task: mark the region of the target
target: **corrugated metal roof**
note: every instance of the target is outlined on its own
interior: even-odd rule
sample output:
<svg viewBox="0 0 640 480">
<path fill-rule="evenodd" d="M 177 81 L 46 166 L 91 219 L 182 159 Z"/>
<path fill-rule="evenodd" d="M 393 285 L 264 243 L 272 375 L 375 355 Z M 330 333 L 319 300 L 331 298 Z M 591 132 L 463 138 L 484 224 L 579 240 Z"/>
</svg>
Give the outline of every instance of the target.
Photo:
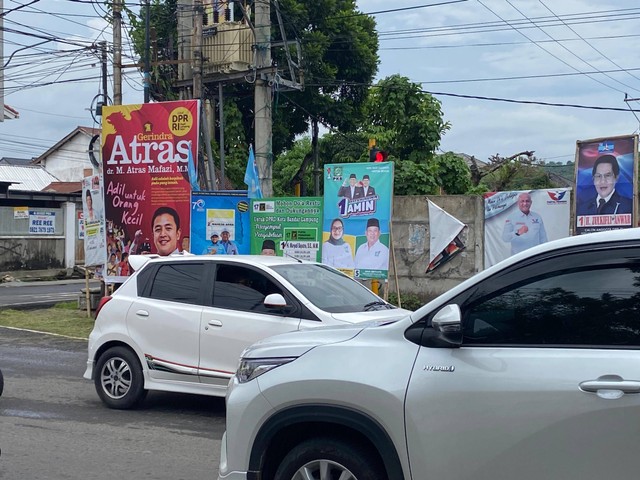
<svg viewBox="0 0 640 480">
<path fill-rule="evenodd" d="M 3 113 L 3 115 L 4 119 L 9 120 L 14 119 L 18 119 L 20 115 L 18 111 L 6 104 L 4 104 Z"/>
<path fill-rule="evenodd" d="M 82 182 L 53 182 L 42 190 L 46 192 L 69 193 L 81 193 L 83 188 Z"/>
<path fill-rule="evenodd" d="M 58 179 L 39 166 L 0 165 L 0 182 L 15 182 L 9 188 L 9 190 L 30 191 L 40 191 L 52 183 L 58 181 Z"/>
</svg>

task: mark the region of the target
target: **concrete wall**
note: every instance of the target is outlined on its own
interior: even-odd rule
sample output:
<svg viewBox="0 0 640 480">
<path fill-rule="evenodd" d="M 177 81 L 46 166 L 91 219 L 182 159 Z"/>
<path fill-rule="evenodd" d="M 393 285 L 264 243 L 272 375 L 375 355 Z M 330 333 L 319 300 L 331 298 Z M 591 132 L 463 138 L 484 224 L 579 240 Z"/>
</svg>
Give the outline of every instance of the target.
<svg viewBox="0 0 640 480">
<path fill-rule="evenodd" d="M 0 275 L 9 274 L 13 276 L 20 271 L 27 272 L 36 271 L 69 269 L 84 263 L 84 241 L 78 238 L 78 225 L 76 209 L 81 208 L 81 204 L 76 204 L 71 202 L 55 203 L 56 207 L 33 206 L 24 203 L 30 209 L 55 213 L 55 234 L 46 235 L 28 234 L 29 220 L 22 218 L 14 218 L 14 207 L 0 205 Z"/>
<path fill-rule="evenodd" d="M 409 197 L 394 197 L 392 232 L 395 257 L 395 274 L 392 256 L 390 269 L 389 292 L 396 292 L 396 285 L 400 286 L 400 295 L 415 294 L 424 302 L 432 299 L 483 269 L 484 204 L 482 196 L 411 196 Z M 467 225 L 460 236 L 466 247 L 463 251 L 430 273 L 425 273 L 429 262 L 429 247 L 430 237 L 428 203 L 428 199 Z"/>
<path fill-rule="evenodd" d="M 483 269 L 484 204 L 481 196 L 411 196 L 394 198 L 392 232 L 394 248 L 390 266 L 389 291 L 396 292 L 396 285 L 399 286 L 401 296 L 411 294 L 415 295 L 425 302 L 448 290 Z M 32 237 L 24 233 L 11 236 L 3 236 L 0 230 L 0 273 L 23 270 L 60 269 L 68 265 L 70 255 L 65 250 L 65 237 L 50 238 Z M 429 262 L 429 217 L 427 198 L 467 225 L 461 236 L 466 248 L 452 259 L 430 273 L 425 273 Z M 72 225 L 65 224 L 60 234 L 74 232 L 75 265 L 83 264 L 84 253 L 82 240 L 78 240 L 74 225 L 78 222 L 69 208 L 64 216 L 65 222 L 71 221 Z M 8 225 L 14 209 L 7 209 L 4 228 Z"/>
<path fill-rule="evenodd" d="M 58 269 L 64 268 L 65 248 L 65 237 L 48 238 L 36 237 L 38 238 L 18 237 L 10 238 L 4 237 L 0 237 L 0 273 L 8 273 L 20 270 L 35 270 Z"/>
</svg>

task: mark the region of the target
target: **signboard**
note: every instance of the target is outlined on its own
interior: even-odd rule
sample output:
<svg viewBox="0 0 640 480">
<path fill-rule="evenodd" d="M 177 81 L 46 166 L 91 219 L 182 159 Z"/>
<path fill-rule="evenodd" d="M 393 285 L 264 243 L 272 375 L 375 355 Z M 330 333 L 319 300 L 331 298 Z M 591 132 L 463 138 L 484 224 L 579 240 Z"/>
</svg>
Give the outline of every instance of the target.
<svg viewBox="0 0 640 480">
<path fill-rule="evenodd" d="M 575 217 L 575 234 L 580 234 L 632 227 L 637 225 L 637 187 L 638 135 L 597 139 L 577 142 L 576 155 L 576 192 L 574 205 Z"/>
<path fill-rule="evenodd" d="M 253 199 L 251 203 L 251 254 L 260 254 L 265 246 L 270 246 L 269 241 L 272 241 L 275 248 L 275 254 L 279 256 L 289 256 L 303 260 L 312 261 L 321 261 L 320 245 L 322 238 L 322 197 L 287 197 L 287 198 Z"/>
<path fill-rule="evenodd" d="M 29 234 L 46 235 L 55 235 L 55 212 L 37 211 L 29 211 Z"/>
<path fill-rule="evenodd" d="M 102 114 L 102 148 L 108 264 L 105 281 L 119 282 L 125 280 L 117 272 L 118 255 L 123 253 L 136 254 L 147 252 L 169 255 L 183 250 L 183 236 L 187 236 L 190 229 L 190 200 L 191 188 L 189 176 L 189 166 L 198 155 L 199 100 L 130 105 L 104 106 Z"/>
<path fill-rule="evenodd" d="M 103 181 L 101 175 L 93 175 L 84 178 L 82 184 L 82 193 L 83 208 L 82 215 L 83 229 L 80 230 L 84 238 L 85 266 L 91 266 L 104 265 L 107 260 L 106 238 L 105 229 L 104 206 Z M 122 256 L 122 250 L 119 255 Z"/>
<path fill-rule="evenodd" d="M 24 206 L 25 207 L 14 207 L 14 219 L 27 219 L 29 218 L 29 214 L 28 207 Z"/>
<path fill-rule="evenodd" d="M 235 195 L 227 193 L 207 192 L 194 192 L 191 197 L 191 253 L 198 254 L 250 254 L 250 210 L 249 199 L 244 193 Z M 217 235 L 217 243 L 213 245 L 212 238 L 213 233 Z"/>
<path fill-rule="evenodd" d="M 485 253 L 485 268 L 489 267 L 510 256 L 542 243 L 569 236 L 570 212 L 570 188 L 497 192 L 485 194 L 485 235 L 484 239 Z"/>
<path fill-rule="evenodd" d="M 324 168 L 324 208 L 322 262 L 332 266 L 358 279 L 387 279 L 389 267 L 390 226 L 393 192 L 393 162 L 369 163 L 327 164 Z"/>
</svg>

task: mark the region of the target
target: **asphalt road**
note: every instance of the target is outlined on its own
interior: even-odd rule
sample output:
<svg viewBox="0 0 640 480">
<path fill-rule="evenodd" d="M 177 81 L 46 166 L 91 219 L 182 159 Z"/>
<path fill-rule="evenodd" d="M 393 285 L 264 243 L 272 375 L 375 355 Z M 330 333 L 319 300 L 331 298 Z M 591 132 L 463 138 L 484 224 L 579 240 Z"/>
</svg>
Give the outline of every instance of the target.
<svg viewBox="0 0 640 480">
<path fill-rule="evenodd" d="M 70 280 L 52 281 L 28 282 L 10 282 L 0 284 L 0 309 L 5 308 L 46 308 L 60 302 L 77 301 L 79 295 L 86 285 L 85 280 L 68 279 Z M 101 282 L 93 280 L 90 283 L 90 288 L 99 288 Z"/>
<path fill-rule="evenodd" d="M 82 378 L 86 361 L 86 341 L 0 328 L 0 369 L 4 372 L 5 384 L 4 392 L 0 398 L 0 479 L 60 480 L 81 479 L 170 479 L 209 480 L 217 478 L 220 442 L 224 429 L 224 399 L 209 397 L 151 392 L 138 410 L 120 411 L 107 409 L 99 400 L 92 383 Z"/>
</svg>

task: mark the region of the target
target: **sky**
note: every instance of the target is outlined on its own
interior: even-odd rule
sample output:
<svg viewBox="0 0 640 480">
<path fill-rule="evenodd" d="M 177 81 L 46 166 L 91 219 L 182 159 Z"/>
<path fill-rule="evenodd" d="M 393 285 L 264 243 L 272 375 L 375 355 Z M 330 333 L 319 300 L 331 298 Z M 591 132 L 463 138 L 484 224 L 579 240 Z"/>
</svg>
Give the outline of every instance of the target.
<svg viewBox="0 0 640 480">
<path fill-rule="evenodd" d="M 538 159 L 565 163 L 575 158 L 576 141 L 637 133 L 640 121 L 640 80 L 640 49 L 636 48 L 640 29 L 640 6 L 631 0 L 596 1 L 590 0 L 442 0 L 357 0 L 358 10 L 375 16 L 380 43 L 378 80 L 400 73 L 442 102 L 443 116 L 450 126 L 441 143 L 440 150 L 469 154 L 486 161 L 493 155 L 508 156 L 524 151 L 534 151 Z M 37 156 L 79 126 L 97 127 L 90 110 L 102 93 L 99 56 L 83 47 L 105 40 L 112 42 L 110 26 L 101 18 L 103 6 L 86 0 L 40 0 L 14 11 L 20 4 L 30 4 L 29 0 L 4 0 L 4 26 L 5 102 L 20 112 L 20 119 L 0 123 L 0 157 L 28 157 Z M 123 104 L 143 102 L 142 80 L 138 71 L 127 69 L 123 89 Z"/>
</svg>

